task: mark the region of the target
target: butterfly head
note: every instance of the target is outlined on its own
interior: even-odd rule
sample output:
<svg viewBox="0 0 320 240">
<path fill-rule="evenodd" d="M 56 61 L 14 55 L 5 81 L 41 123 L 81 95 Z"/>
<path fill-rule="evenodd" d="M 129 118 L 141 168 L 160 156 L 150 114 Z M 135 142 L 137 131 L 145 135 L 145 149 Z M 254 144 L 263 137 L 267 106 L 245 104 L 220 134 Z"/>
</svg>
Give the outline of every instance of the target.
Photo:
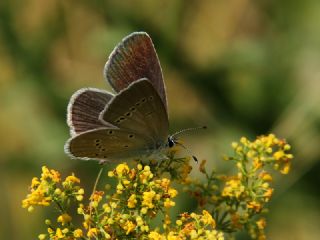
<svg viewBox="0 0 320 240">
<path fill-rule="evenodd" d="M 169 136 L 168 139 L 167 145 L 170 149 L 171 148 L 176 144 L 176 141 L 173 136 Z"/>
</svg>

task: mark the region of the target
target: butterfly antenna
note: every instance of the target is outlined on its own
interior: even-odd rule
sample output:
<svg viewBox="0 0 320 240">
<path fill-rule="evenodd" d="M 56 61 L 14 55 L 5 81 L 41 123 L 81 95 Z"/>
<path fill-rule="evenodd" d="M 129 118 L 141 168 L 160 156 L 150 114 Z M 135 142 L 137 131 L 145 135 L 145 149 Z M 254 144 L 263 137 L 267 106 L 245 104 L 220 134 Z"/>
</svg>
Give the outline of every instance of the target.
<svg viewBox="0 0 320 240">
<path fill-rule="evenodd" d="M 184 145 L 182 143 L 178 142 L 176 136 L 177 136 L 183 133 L 190 131 L 192 131 L 200 129 L 205 129 L 208 127 L 204 126 L 199 126 L 201 127 L 188 128 L 181 130 L 175 133 L 169 137 L 169 145 L 170 147 L 170 142 L 171 142 L 173 146 L 175 144 L 180 146 L 184 148 L 192 157 L 194 161 L 198 163 L 198 159 L 193 155 L 189 148 L 188 148 Z"/>
<path fill-rule="evenodd" d="M 200 129 L 207 129 L 207 126 L 202 126 L 198 127 L 190 128 L 183 129 L 177 132 L 170 136 L 174 139 L 177 135 L 179 135 L 185 132 L 192 131 Z"/>
<path fill-rule="evenodd" d="M 179 142 L 175 141 L 175 144 L 184 148 L 188 153 L 189 154 L 190 154 L 195 162 L 198 163 L 198 161 L 197 157 L 195 157 L 192 153 L 189 148 L 186 147 L 186 146 Z"/>
</svg>

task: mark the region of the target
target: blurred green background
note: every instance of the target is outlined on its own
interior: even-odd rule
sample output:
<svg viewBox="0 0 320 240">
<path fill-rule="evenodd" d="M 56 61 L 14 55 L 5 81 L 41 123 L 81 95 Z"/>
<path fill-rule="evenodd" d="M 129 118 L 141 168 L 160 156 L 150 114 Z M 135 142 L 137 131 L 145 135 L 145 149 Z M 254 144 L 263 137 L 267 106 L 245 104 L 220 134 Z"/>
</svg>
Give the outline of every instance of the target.
<svg viewBox="0 0 320 240">
<path fill-rule="evenodd" d="M 21 201 L 26 195 L 31 178 L 40 174 L 42 164 L 57 169 L 65 175 L 75 171 L 89 191 L 95 179 L 99 167 L 95 164 L 67 159 L 62 148 L 69 135 L 69 131 L 65 122 L 67 102 L 72 93 L 81 87 L 97 87 L 111 90 L 103 79 L 102 70 L 109 54 L 120 40 L 133 31 L 146 31 L 152 37 L 160 59 L 167 87 L 171 132 L 187 127 L 207 125 L 208 131 L 191 134 L 184 138 L 185 142 L 200 159 L 207 159 L 210 167 L 228 171 L 230 165 L 221 160 L 221 156 L 230 151 L 230 143 L 244 135 L 252 139 L 258 135 L 272 132 L 281 137 L 287 138 L 293 147 L 295 157 L 291 173 L 287 176 L 278 178 L 268 217 L 267 237 L 274 240 L 287 239 L 295 240 L 308 239 L 319 239 L 320 205 L 320 161 L 320 0 L 254 0 L 190 0 L 132 1 L 36 0 L 0 0 L 0 188 L 2 192 L 0 200 L 0 239 L 36 239 L 38 234 L 46 231 L 43 220 L 49 212 L 38 209 L 32 214 L 21 208 Z M 238 239 L 247 239 L 244 235 Z"/>
</svg>

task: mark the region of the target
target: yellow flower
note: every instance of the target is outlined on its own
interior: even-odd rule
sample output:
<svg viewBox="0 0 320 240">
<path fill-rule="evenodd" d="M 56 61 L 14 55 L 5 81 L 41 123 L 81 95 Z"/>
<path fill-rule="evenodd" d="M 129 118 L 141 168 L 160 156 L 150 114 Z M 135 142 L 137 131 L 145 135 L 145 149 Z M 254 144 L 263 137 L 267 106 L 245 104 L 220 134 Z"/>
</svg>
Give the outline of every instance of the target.
<svg viewBox="0 0 320 240">
<path fill-rule="evenodd" d="M 60 228 L 57 228 L 56 231 L 55 236 L 59 239 L 61 239 L 65 237 L 65 236 Z"/>
<path fill-rule="evenodd" d="M 88 232 L 87 231 L 87 236 L 91 238 L 92 237 L 97 237 L 98 233 L 98 229 L 96 228 L 90 228 Z"/>
<path fill-rule="evenodd" d="M 170 200 L 169 198 L 166 198 L 164 202 L 164 206 L 165 208 L 169 208 L 175 206 L 175 202 Z"/>
<path fill-rule="evenodd" d="M 121 177 L 123 175 L 127 174 L 129 172 L 129 168 L 127 164 L 125 163 L 121 163 L 123 164 L 119 164 L 116 168 L 116 172 L 119 177 Z"/>
<path fill-rule="evenodd" d="M 136 196 L 137 195 L 133 194 L 129 197 L 127 205 L 129 208 L 134 208 L 136 206 L 137 200 L 136 201 Z"/>
<path fill-rule="evenodd" d="M 157 232 L 153 231 L 151 232 L 150 232 L 148 236 L 149 240 L 161 240 L 165 239 L 162 235 Z"/>
<path fill-rule="evenodd" d="M 260 211 L 262 207 L 261 204 L 255 201 L 250 201 L 252 202 L 247 203 L 247 207 L 250 209 L 252 209 L 256 211 L 257 212 L 259 212 Z"/>
<path fill-rule="evenodd" d="M 131 182 L 129 180 L 125 179 L 123 181 L 124 186 L 125 185 L 129 185 Z"/>
<path fill-rule="evenodd" d="M 27 195 L 26 199 L 22 200 L 22 206 L 23 208 L 27 208 L 33 205 L 49 206 L 52 200 L 53 199 L 49 196 L 47 196 L 47 192 L 48 190 L 47 186 L 43 183 L 41 183 L 38 187 L 37 189 L 31 191 L 31 193 Z"/>
<path fill-rule="evenodd" d="M 134 230 L 136 226 L 133 222 L 128 220 L 128 222 L 127 220 L 123 227 L 124 230 L 126 230 L 126 235 L 127 235 Z"/>
<path fill-rule="evenodd" d="M 271 182 L 272 180 L 272 176 L 268 173 L 264 171 L 260 173 L 259 176 L 261 179 L 267 182 Z"/>
<path fill-rule="evenodd" d="M 139 216 L 136 218 L 136 222 L 138 226 L 142 226 L 144 223 L 144 222 L 141 216 Z"/>
<path fill-rule="evenodd" d="M 255 157 L 253 161 L 253 165 L 255 170 L 257 170 L 261 168 L 263 166 L 262 159 L 260 159 L 257 157 Z"/>
<path fill-rule="evenodd" d="M 41 234 L 38 236 L 39 240 L 44 240 L 45 239 L 47 235 L 45 234 Z"/>
<path fill-rule="evenodd" d="M 279 171 L 283 174 L 288 174 L 290 170 L 291 163 L 286 163 L 282 169 Z"/>
<path fill-rule="evenodd" d="M 170 183 L 170 180 L 166 178 L 162 178 L 164 179 L 161 179 L 161 184 L 160 182 L 161 187 L 165 190 L 169 187 Z"/>
<path fill-rule="evenodd" d="M 33 189 L 38 187 L 40 184 L 41 183 L 37 177 L 34 177 L 32 180 L 31 184 L 31 188 Z"/>
<path fill-rule="evenodd" d="M 111 212 L 111 208 L 110 208 L 109 204 L 106 203 L 104 204 L 103 205 L 104 212 L 109 213 Z"/>
<path fill-rule="evenodd" d="M 264 218 L 260 218 L 262 219 L 259 219 L 256 223 L 259 229 L 262 230 L 266 227 L 266 220 Z"/>
<path fill-rule="evenodd" d="M 238 143 L 236 142 L 232 142 L 231 146 L 234 150 L 235 149 L 238 147 Z"/>
<path fill-rule="evenodd" d="M 180 220 L 176 220 L 176 224 L 179 226 L 180 226 L 184 223 Z"/>
<path fill-rule="evenodd" d="M 234 197 L 239 198 L 244 191 L 245 191 L 245 187 L 242 185 L 240 180 L 238 179 L 232 179 L 228 181 L 227 181 L 225 186 L 222 192 L 222 196 Z"/>
<path fill-rule="evenodd" d="M 268 199 L 270 199 L 272 195 L 273 191 L 273 189 L 272 188 L 268 188 L 264 194 L 262 195 Z"/>
<path fill-rule="evenodd" d="M 91 195 L 90 199 L 91 201 L 99 203 L 102 199 L 102 197 L 104 193 L 103 191 L 96 191 Z"/>
<path fill-rule="evenodd" d="M 168 191 L 168 193 L 172 199 L 173 198 L 176 197 L 178 193 L 177 190 L 176 190 L 172 188 L 171 187 Z"/>
<path fill-rule="evenodd" d="M 144 207 L 142 208 L 141 209 L 141 214 L 146 214 L 148 211 L 149 210 L 145 207 Z"/>
<path fill-rule="evenodd" d="M 209 212 L 205 210 L 202 211 L 203 216 L 201 217 L 201 221 L 206 225 L 211 225 L 214 229 L 216 225 L 215 220 L 214 220 Z"/>
<path fill-rule="evenodd" d="M 240 142 L 245 145 L 246 143 L 247 145 L 248 140 L 244 137 L 241 137 Z"/>
<path fill-rule="evenodd" d="M 77 209 L 77 213 L 80 214 L 84 214 L 84 208 L 83 204 L 79 204 L 79 207 Z"/>
<path fill-rule="evenodd" d="M 52 169 L 50 170 L 45 166 L 43 166 L 42 169 L 41 180 L 47 180 L 47 179 L 51 180 L 56 183 L 60 182 L 61 178 L 60 180 L 60 174 L 59 172 Z"/>
<path fill-rule="evenodd" d="M 171 220 L 169 215 L 167 214 L 166 213 L 163 225 L 163 228 L 166 229 L 168 225 L 172 224 L 171 223 Z"/>
<path fill-rule="evenodd" d="M 285 153 L 281 150 L 278 151 L 273 154 L 273 156 L 275 159 L 276 160 L 280 160 L 283 156 L 284 158 Z"/>
<path fill-rule="evenodd" d="M 66 182 L 76 183 L 80 183 L 80 179 L 76 177 L 75 176 L 73 172 L 72 175 L 68 176 L 65 181 Z"/>
<path fill-rule="evenodd" d="M 148 179 L 149 180 L 153 178 L 153 175 L 150 170 L 150 166 L 146 166 L 148 165 L 144 166 L 144 168 L 140 173 L 139 177 L 141 182 L 144 184 L 148 183 Z"/>
<path fill-rule="evenodd" d="M 152 203 L 153 199 L 156 194 L 155 191 L 152 190 L 148 192 L 143 192 L 143 197 L 142 206 L 147 206 L 149 208 L 154 208 L 154 204 Z"/>
<path fill-rule="evenodd" d="M 65 224 L 70 222 L 72 219 L 73 218 L 69 215 L 65 213 L 61 215 L 57 218 L 57 222 L 59 222 L 63 225 L 65 225 Z"/>
<path fill-rule="evenodd" d="M 83 233 L 81 229 L 77 229 L 73 231 L 73 236 L 77 238 L 83 237 Z"/>
</svg>

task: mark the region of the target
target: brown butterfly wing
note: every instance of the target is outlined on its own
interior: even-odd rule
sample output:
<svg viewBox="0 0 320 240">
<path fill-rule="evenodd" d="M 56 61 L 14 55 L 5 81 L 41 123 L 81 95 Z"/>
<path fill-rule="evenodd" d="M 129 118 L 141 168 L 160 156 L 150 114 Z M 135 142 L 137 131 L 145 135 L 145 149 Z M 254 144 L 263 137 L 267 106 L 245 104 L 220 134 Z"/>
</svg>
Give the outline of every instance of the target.
<svg viewBox="0 0 320 240">
<path fill-rule="evenodd" d="M 125 88 L 130 84 L 138 79 L 145 78 L 149 79 L 161 98 L 167 110 L 167 102 L 162 72 L 158 57 L 151 39 L 147 33 L 143 32 L 135 32 L 123 39 L 121 43 L 118 44 L 111 54 L 105 66 L 104 73 L 105 77 L 116 92 L 118 92 Z"/>
<path fill-rule="evenodd" d="M 100 115 L 100 119 L 113 125 L 121 129 L 125 129 L 136 132 L 151 138 L 160 145 L 166 142 L 168 135 L 168 128 L 169 126 L 167 113 L 163 103 L 158 94 L 149 80 L 144 78 L 132 83 L 126 88 L 121 91 L 108 103 L 104 111 Z"/>
<path fill-rule="evenodd" d="M 89 130 L 108 126 L 113 127 L 111 124 L 101 122 L 99 119 L 99 115 L 104 109 L 107 103 L 111 100 L 113 96 L 112 94 L 102 90 L 91 88 L 85 88 L 79 90 L 73 94 L 69 102 L 67 116 L 67 123 L 70 128 L 70 132 L 72 136 Z"/>
<path fill-rule="evenodd" d="M 65 146 L 65 152 L 73 158 L 78 158 L 84 160 L 104 160 L 108 161 L 121 159 L 125 159 L 133 157 L 138 157 L 150 153 L 152 153 L 155 148 L 155 143 L 152 139 L 145 136 L 129 130 L 108 128 L 97 129 L 88 131 L 80 134 L 68 140 Z"/>
</svg>

